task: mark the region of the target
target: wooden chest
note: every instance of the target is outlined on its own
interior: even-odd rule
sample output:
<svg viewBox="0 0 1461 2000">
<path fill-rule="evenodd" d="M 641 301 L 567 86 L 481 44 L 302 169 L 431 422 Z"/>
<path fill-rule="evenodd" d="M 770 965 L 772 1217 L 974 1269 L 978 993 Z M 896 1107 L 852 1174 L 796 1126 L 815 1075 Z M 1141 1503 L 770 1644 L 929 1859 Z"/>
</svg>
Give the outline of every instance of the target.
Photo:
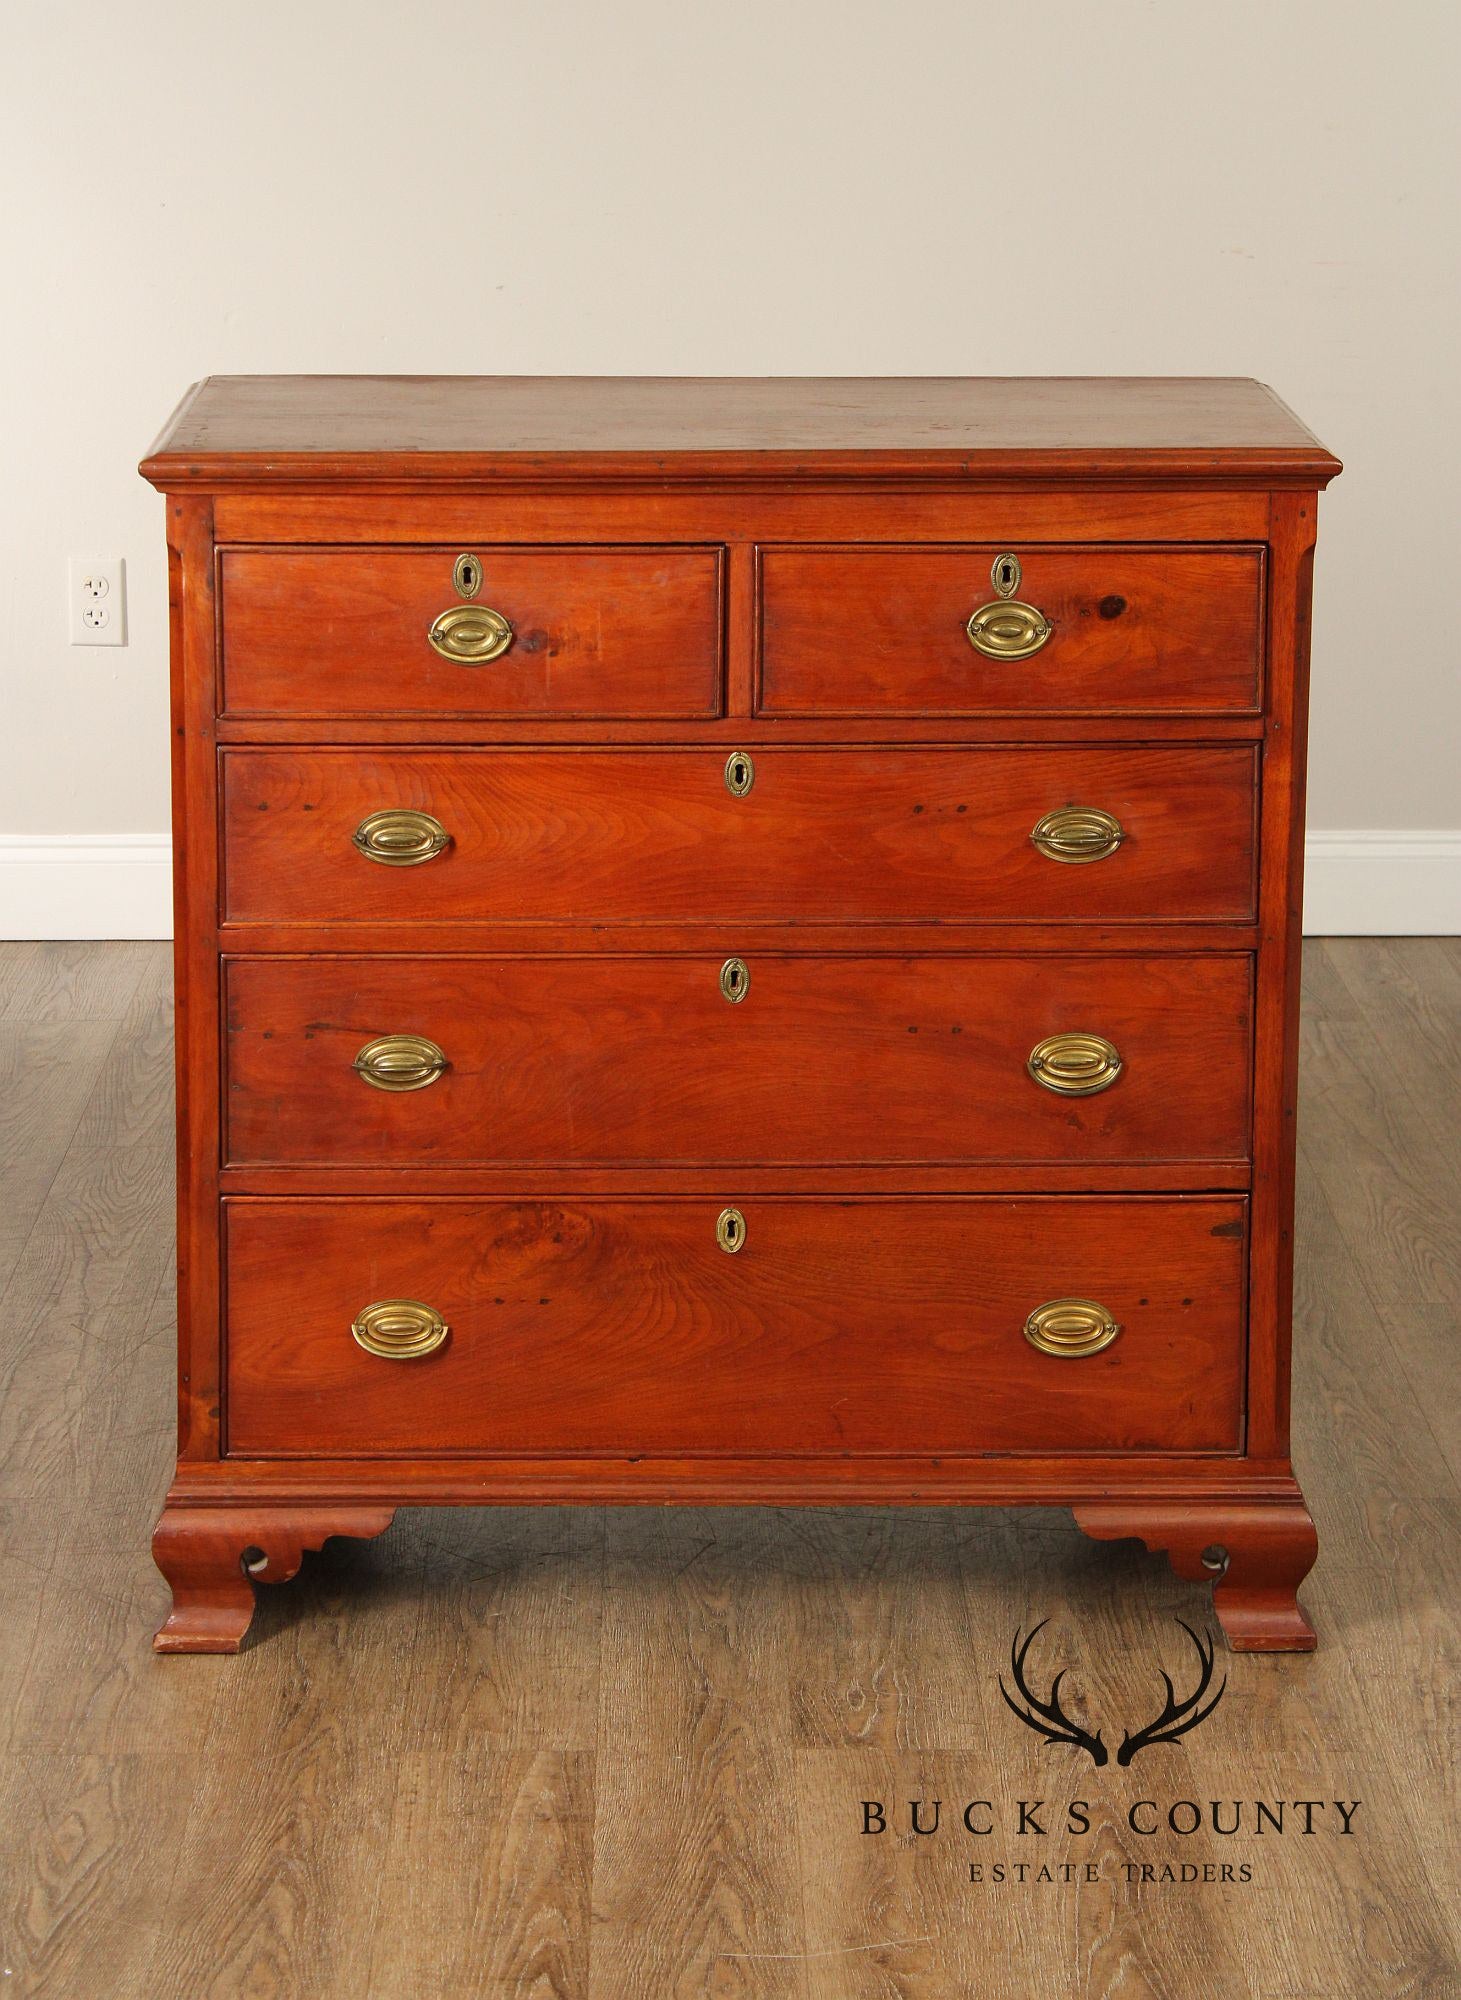
<svg viewBox="0 0 1461 2000">
<path fill-rule="evenodd" d="M 1249 381 L 781 381 L 237 378 L 195 387 L 142 468 L 168 498 L 176 819 L 180 1242 L 180 1448 L 154 1551 L 174 1593 L 161 1650 L 235 1650 L 252 1615 L 252 1579 L 281 1580 L 329 1534 L 376 1535 L 402 1503 L 1060 1504 L 1095 1537 L 1138 1536 L 1205 1580 L 1234 1647 L 1279 1650 L 1315 1643 L 1294 1595 L 1316 1548 L 1288 1451 L 1294 1089 L 1309 598 L 1317 493 L 1339 467 L 1269 391 Z"/>
</svg>

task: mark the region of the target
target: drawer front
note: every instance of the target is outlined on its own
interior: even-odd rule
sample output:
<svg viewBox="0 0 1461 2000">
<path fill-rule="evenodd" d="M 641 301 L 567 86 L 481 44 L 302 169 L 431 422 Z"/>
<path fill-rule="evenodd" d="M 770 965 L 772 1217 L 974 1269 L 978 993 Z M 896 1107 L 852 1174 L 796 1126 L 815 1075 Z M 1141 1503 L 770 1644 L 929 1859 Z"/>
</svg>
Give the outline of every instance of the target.
<svg viewBox="0 0 1461 2000">
<path fill-rule="evenodd" d="M 227 1204 L 227 1437 L 231 1454 L 650 1453 L 1233 1451 L 1240 1447 L 1245 1203 L 1236 1197 L 879 1199 L 747 1198 L 739 1249 L 729 1255 L 717 1240 L 718 1200 L 661 1198 L 514 1202 L 236 1200 Z M 1042 1306 L 1069 1298 L 1093 1303 L 1053 1327 L 1077 1350 L 1053 1355 L 1032 1345 L 1024 1328 Z M 427 1310 L 367 1313 L 401 1300 Z"/>
<path fill-rule="evenodd" d="M 1161 748 L 753 750 L 743 797 L 729 790 L 725 749 L 642 751 L 227 750 L 222 756 L 227 921 L 324 922 L 755 922 L 1251 920 L 1254 910 L 1256 752 L 1251 746 Z M 429 816 L 447 845 L 421 866 L 382 865 L 360 853 L 355 837 L 372 815 L 397 809 Z M 1093 822 L 1114 826 L 1114 845 L 1075 865 L 1059 857 L 1062 837 L 1079 844 Z M 1084 810 L 1043 850 L 1031 836 L 1070 807 Z"/>
<path fill-rule="evenodd" d="M 1018 550 L 1020 573 L 1011 604 L 1029 609 L 1002 613 L 991 571 L 1002 551 L 984 548 L 767 549 L 761 559 L 761 713 L 771 716 L 939 715 L 1037 712 L 1089 714 L 1252 712 L 1260 703 L 1263 570 L 1260 550 L 1087 547 Z M 986 645 L 1036 643 L 1038 649 L 1018 657 L 989 657 L 972 643 L 968 626 L 975 613 L 1004 622 L 1008 631 L 982 635 Z"/>
<path fill-rule="evenodd" d="M 233 1164 L 537 1164 L 1240 1161 L 1248 1155 L 1252 974 L 1247 956 L 831 957 L 752 955 L 740 962 L 719 951 L 680 956 L 238 959 L 227 966 L 227 1156 Z M 1101 1037 L 1115 1057 L 1063 1044 L 1028 1066 L 1038 1045 L 1068 1035 Z"/>
<path fill-rule="evenodd" d="M 508 718 L 703 717 L 720 712 L 720 556 L 713 548 L 483 549 L 470 552 L 479 569 L 463 579 L 477 594 L 463 597 L 455 549 L 229 550 L 221 556 L 222 704 L 227 714 L 264 717 L 487 716 Z M 504 649 L 487 658 L 470 657 L 497 645 Z"/>
</svg>

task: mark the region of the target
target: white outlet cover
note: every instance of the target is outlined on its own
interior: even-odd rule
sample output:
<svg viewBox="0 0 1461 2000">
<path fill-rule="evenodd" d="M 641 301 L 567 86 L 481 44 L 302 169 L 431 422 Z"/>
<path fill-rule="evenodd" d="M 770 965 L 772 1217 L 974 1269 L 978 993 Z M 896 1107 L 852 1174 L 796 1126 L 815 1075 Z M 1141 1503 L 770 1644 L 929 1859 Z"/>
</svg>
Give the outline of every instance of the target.
<svg viewBox="0 0 1461 2000">
<path fill-rule="evenodd" d="M 68 566 L 68 611 L 69 643 L 74 646 L 123 646 L 127 644 L 125 561 L 121 558 L 71 557 Z"/>
</svg>

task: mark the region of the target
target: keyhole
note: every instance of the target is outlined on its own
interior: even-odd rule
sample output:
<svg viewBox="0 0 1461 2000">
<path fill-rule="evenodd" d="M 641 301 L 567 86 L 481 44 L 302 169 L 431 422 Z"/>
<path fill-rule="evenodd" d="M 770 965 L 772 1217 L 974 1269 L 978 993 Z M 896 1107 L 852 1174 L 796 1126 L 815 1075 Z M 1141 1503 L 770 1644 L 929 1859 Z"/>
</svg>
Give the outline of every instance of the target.
<svg viewBox="0 0 1461 2000">
<path fill-rule="evenodd" d="M 1021 566 L 1017 557 L 1010 552 L 996 558 L 991 571 L 991 577 L 996 593 L 1002 597 L 1010 597 L 1018 587 L 1021 579 Z"/>
<path fill-rule="evenodd" d="M 749 988 L 749 969 L 739 958 L 731 958 L 723 963 L 720 974 L 720 986 L 724 997 L 734 1005 L 744 999 Z"/>
<path fill-rule="evenodd" d="M 741 797 L 749 793 L 754 781 L 754 766 L 751 757 L 745 753 L 733 752 L 727 759 L 724 772 L 726 787 L 733 796 Z"/>
<path fill-rule="evenodd" d="M 717 1220 L 716 1235 L 719 1246 L 729 1254 L 736 1254 L 741 1250 L 746 1239 L 746 1225 L 742 1214 L 737 1208 L 729 1207 L 721 1211 Z"/>
<path fill-rule="evenodd" d="M 475 595 L 482 581 L 481 565 L 473 555 L 463 554 L 456 561 L 453 574 L 455 587 L 464 599 Z"/>
</svg>

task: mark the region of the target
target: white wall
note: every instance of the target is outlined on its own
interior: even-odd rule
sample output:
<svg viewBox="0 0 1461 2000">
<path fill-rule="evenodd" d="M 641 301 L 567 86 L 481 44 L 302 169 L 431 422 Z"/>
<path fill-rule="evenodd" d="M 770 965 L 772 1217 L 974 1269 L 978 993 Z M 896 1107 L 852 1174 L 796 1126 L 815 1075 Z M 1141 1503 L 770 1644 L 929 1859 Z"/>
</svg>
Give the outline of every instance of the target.
<svg viewBox="0 0 1461 2000">
<path fill-rule="evenodd" d="M 1236 373 L 1271 381 L 1348 465 L 1321 508 L 1310 824 L 1343 833 L 1315 867 L 1325 927 L 1433 927 L 1460 914 L 1457 837 L 1430 845 L 1412 831 L 1461 828 L 1461 679 L 1456 672 L 1457 240 L 1454 88 L 1461 37 L 1454 5 L 1333 0 L 1018 0 L 849 0 L 616 0 L 496 4 L 58 0 L 7 14 L 0 121 L 7 193 L 0 222 L 5 398 L 0 515 L 0 834 L 0 933 L 26 909 L 97 897 L 73 871 L 107 852 L 120 913 L 166 819 L 165 600 L 161 505 L 133 468 L 183 387 L 206 372 Z M 127 558 L 132 642 L 125 651 L 67 647 L 64 568 L 68 551 Z M 88 835 L 76 864 L 32 835 Z M 1372 851 L 1352 842 L 1375 828 L 1413 832 Z"/>
</svg>

